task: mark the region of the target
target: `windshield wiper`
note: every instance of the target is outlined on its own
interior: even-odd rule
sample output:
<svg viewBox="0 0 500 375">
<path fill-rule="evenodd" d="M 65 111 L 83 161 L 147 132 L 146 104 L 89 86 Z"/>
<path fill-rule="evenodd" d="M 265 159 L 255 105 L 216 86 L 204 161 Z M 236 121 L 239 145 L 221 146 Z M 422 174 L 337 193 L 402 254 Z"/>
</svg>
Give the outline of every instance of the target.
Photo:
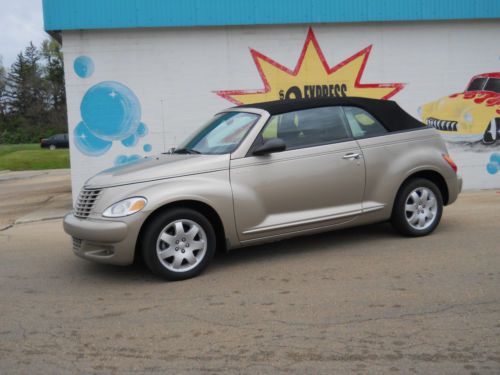
<svg viewBox="0 0 500 375">
<path fill-rule="evenodd" d="M 200 154 L 202 153 L 196 150 L 187 148 L 178 148 L 180 149 L 176 149 L 171 153 L 178 154 Z"/>
</svg>

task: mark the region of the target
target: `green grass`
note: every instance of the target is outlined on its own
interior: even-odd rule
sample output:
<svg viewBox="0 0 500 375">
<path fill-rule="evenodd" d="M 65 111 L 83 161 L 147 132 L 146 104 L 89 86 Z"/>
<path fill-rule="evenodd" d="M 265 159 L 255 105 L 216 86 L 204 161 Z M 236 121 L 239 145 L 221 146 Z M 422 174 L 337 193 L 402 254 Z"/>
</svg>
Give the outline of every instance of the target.
<svg viewBox="0 0 500 375">
<path fill-rule="evenodd" d="M 0 145 L 0 170 L 9 170 L 13 171 L 28 170 L 58 169 L 63 168 L 69 168 L 69 149 L 59 149 L 55 150 L 41 149 L 39 144 L 18 144 L 16 145 Z"/>
</svg>

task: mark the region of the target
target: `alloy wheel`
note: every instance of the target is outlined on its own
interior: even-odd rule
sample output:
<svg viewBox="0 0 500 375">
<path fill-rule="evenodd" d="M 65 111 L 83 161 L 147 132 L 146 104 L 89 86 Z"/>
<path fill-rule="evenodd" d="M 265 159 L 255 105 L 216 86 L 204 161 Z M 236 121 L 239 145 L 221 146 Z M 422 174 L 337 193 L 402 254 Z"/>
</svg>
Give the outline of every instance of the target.
<svg viewBox="0 0 500 375">
<path fill-rule="evenodd" d="M 184 219 L 180 219 L 170 223 L 161 231 L 157 241 L 156 252 L 159 260 L 164 267 L 173 272 L 186 272 L 196 267 L 203 259 L 207 250 L 207 237 L 205 232 L 201 226 L 192 220 Z"/>
<path fill-rule="evenodd" d="M 437 216 L 437 209 L 438 207 L 436 197 L 432 190 L 426 187 L 418 187 L 411 192 L 406 199 L 405 208 L 405 217 L 409 225 L 413 228 L 419 230 L 425 230 L 433 224 Z"/>
</svg>

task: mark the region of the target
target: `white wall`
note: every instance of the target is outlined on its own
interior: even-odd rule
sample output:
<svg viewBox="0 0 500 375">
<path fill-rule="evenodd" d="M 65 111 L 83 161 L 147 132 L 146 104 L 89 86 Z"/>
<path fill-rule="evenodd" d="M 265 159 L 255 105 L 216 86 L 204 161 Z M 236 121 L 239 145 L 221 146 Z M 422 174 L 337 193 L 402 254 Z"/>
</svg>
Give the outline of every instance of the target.
<svg viewBox="0 0 500 375">
<path fill-rule="evenodd" d="M 72 31 L 63 31 L 63 48 L 66 71 L 69 129 L 70 136 L 82 118 L 80 106 L 83 97 L 90 87 L 103 81 L 117 81 L 131 89 L 140 101 L 141 121 L 147 125 L 149 132 L 132 148 L 125 147 L 118 141 L 113 141 L 111 148 L 100 156 L 90 156 L 81 152 L 74 144 L 75 139 L 71 136 L 71 161 L 74 196 L 78 192 L 86 179 L 103 169 L 112 167 L 118 155 L 147 155 L 159 153 L 175 145 L 216 112 L 233 104 L 215 94 L 214 90 L 261 89 L 263 84 L 249 50 L 254 49 L 293 70 L 296 65 L 308 32 L 309 25 L 295 26 L 179 29 L 159 29 Z M 496 21 L 469 22 L 395 23 L 328 25 L 313 25 L 313 30 L 328 64 L 334 66 L 370 45 L 373 46 L 361 79 L 362 83 L 406 83 L 405 87 L 392 98 L 413 115 L 417 117 L 417 108 L 423 104 L 463 90 L 471 77 L 479 73 L 500 71 L 500 52 L 494 42 L 500 40 L 500 29 Z M 500 187 L 500 172 L 492 175 L 485 170 L 492 151 L 500 152 L 500 146 L 466 148 L 453 146 L 451 152 L 458 162 L 467 188 L 483 188 Z M 89 56 L 96 67 L 89 78 L 80 78 L 72 67 L 78 56 Z M 144 143 L 152 146 L 152 152 L 144 152 Z"/>
</svg>

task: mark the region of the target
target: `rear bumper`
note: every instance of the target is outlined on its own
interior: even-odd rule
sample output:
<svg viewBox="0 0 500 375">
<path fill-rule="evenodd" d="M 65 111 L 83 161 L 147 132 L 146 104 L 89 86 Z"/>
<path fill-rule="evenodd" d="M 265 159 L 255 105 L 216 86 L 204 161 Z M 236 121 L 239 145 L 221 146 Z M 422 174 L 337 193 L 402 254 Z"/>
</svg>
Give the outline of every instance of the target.
<svg viewBox="0 0 500 375">
<path fill-rule="evenodd" d="M 446 180 L 448 188 L 448 200 L 447 205 L 454 203 L 457 199 L 462 190 L 463 182 L 462 178 L 459 174 L 455 178 L 450 178 Z"/>
<path fill-rule="evenodd" d="M 142 222 L 140 214 L 132 221 L 129 217 L 127 221 L 100 220 L 96 219 L 81 219 L 76 217 L 71 213 L 64 217 L 63 226 L 66 233 L 72 236 L 73 244 L 73 252 L 78 256 L 82 258 L 103 263 L 122 265 L 127 265 L 133 263 L 135 254 L 135 249 L 138 236 Z"/>
</svg>

